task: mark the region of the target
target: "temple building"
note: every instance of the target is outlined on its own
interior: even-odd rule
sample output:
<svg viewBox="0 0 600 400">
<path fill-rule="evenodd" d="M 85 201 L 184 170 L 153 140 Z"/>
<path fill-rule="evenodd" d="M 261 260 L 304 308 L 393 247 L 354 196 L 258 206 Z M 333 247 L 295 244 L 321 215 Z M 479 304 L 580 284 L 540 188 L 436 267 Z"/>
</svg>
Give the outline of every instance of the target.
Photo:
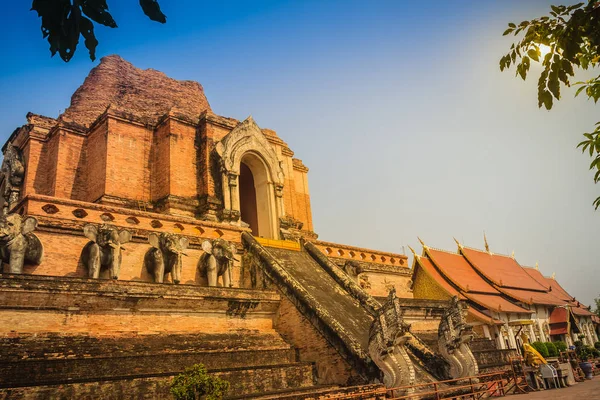
<svg viewBox="0 0 600 400">
<path fill-rule="evenodd" d="M 457 252 L 450 252 L 429 247 L 422 241 L 423 251 L 421 255 L 415 254 L 412 272 L 412 289 L 415 298 L 426 298 L 447 299 L 453 296 L 458 296 L 469 303 L 469 321 L 479 336 L 495 340 L 499 348 L 505 349 L 510 348 L 519 349 L 524 341 L 565 341 L 570 347 L 582 334 L 584 344 L 592 345 L 598 341 L 597 329 L 598 321 L 597 316 L 566 292 L 553 277 L 545 277 L 538 268 L 522 267 L 513 256 L 492 253 L 485 239 L 485 251 L 464 246 L 457 241 L 458 248 Z"/>
<path fill-rule="evenodd" d="M 229 396 L 236 398 L 371 398 L 414 393 L 412 386 L 425 383 L 453 392 L 451 380 L 459 381 L 505 365 L 524 335 L 541 340 L 564 338 L 571 343 L 581 333 L 589 344 L 597 339 L 591 314 L 553 280 L 519 265 L 513 258 L 461 247 L 456 254 L 424 247 L 423 256 L 416 256 L 412 271 L 405 255 L 319 240 L 312 217 L 307 168 L 276 131 L 260 127 L 251 116 L 242 121 L 214 114 L 199 82 L 173 80 L 157 70 L 140 70 L 118 56 L 104 57 L 72 96 L 70 106 L 56 118 L 29 113 L 26 124 L 14 130 L 2 148 L 4 156 L 0 177 L 0 256 L 3 262 L 0 278 L 0 397 L 33 398 L 170 398 L 169 387 L 173 377 L 187 367 L 201 363 L 213 374 L 230 382 Z"/>
<path fill-rule="evenodd" d="M 386 391 L 385 384 L 398 386 L 452 378 L 450 363 L 437 353 L 440 325 L 447 344 L 469 331 L 464 324 L 448 329 L 448 318 L 462 319 L 462 306 L 444 301 L 414 300 L 409 287 L 410 271 L 405 255 L 318 240 L 312 218 L 307 168 L 275 131 L 261 127 L 251 116 L 242 121 L 214 114 L 199 82 L 173 80 L 157 70 L 140 70 L 116 55 L 103 58 L 72 96 L 70 106 L 56 118 L 28 113 L 26 124 L 14 130 L 2 148 L 0 240 L 3 273 L 0 277 L 0 349 L 0 395 L 48 398 L 114 396 L 168 398 L 171 377 L 197 362 L 232 384 L 228 396 L 268 394 L 274 398 L 311 393 L 329 396 Z M 389 359 L 388 335 L 400 338 L 395 346 L 398 359 Z M 460 370 L 474 375 L 478 369 L 470 356 Z"/>
</svg>

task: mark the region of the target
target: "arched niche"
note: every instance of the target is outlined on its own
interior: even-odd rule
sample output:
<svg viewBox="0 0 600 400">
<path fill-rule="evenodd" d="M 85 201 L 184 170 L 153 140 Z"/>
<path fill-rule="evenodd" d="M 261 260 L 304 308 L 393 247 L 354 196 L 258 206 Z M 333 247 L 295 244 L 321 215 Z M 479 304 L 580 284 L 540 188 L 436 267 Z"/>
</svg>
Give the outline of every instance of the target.
<svg viewBox="0 0 600 400">
<path fill-rule="evenodd" d="M 253 119 L 250 117 L 238 125 L 232 131 L 216 144 L 215 148 L 221 159 L 221 167 L 224 207 L 221 216 L 222 220 L 237 224 L 242 225 L 241 215 L 242 211 L 240 201 L 245 201 L 240 195 L 240 177 L 243 165 L 245 180 L 249 170 L 256 198 L 256 225 L 253 233 L 262 237 L 275 239 L 279 238 L 279 219 L 284 216 L 283 195 L 283 187 L 284 175 L 281 163 L 275 151 Z M 244 181 L 243 197 L 251 196 L 247 187 L 248 182 Z M 244 211 L 248 212 L 248 204 L 244 204 Z"/>
</svg>

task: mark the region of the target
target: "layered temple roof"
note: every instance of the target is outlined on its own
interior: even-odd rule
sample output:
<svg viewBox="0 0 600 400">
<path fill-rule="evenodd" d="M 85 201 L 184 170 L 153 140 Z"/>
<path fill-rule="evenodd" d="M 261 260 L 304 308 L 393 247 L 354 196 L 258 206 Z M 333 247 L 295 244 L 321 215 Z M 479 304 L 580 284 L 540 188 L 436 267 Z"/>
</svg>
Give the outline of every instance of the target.
<svg viewBox="0 0 600 400">
<path fill-rule="evenodd" d="M 480 314 L 490 317 L 482 313 L 499 312 L 523 314 L 532 314 L 530 310 L 524 308 L 523 304 L 532 305 L 537 304 L 558 307 L 569 306 L 566 315 L 573 314 L 583 316 L 593 315 L 588 308 L 584 307 L 571 296 L 552 278 L 545 277 L 536 269 L 521 266 L 513 257 L 461 246 L 458 242 L 459 250 L 455 253 L 428 247 L 421 241 L 423 248 L 423 256 L 416 255 L 413 270 L 413 280 L 418 269 L 425 271 L 437 284 L 441 290 L 450 296 L 456 296 L 471 303 Z M 562 319 L 556 314 L 554 320 Z"/>
<path fill-rule="evenodd" d="M 432 262 L 444 278 L 451 282 L 454 286 L 459 288 L 461 294 L 473 302 L 488 309 L 498 312 L 530 313 L 532 312 L 510 302 L 503 297 L 500 292 L 482 278 L 473 268 L 464 257 L 459 254 L 433 249 L 425 246 L 424 250 L 426 255 Z"/>
</svg>

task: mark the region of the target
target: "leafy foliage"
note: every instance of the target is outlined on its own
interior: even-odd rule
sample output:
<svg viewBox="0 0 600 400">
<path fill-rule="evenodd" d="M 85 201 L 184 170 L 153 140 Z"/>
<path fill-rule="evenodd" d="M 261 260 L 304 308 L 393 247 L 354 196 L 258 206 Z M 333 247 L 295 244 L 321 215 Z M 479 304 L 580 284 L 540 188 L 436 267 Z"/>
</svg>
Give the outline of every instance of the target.
<svg viewBox="0 0 600 400">
<path fill-rule="evenodd" d="M 563 352 L 567 350 L 567 346 L 565 342 L 563 341 L 555 341 L 554 344 L 558 352 Z"/>
<path fill-rule="evenodd" d="M 540 353 L 541 356 L 545 358 L 549 357 L 548 348 L 547 350 L 546 343 L 538 341 L 531 343 L 531 346 Z"/>
<path fill-rule="evenodd" d="M 106 0 L 33 0 L 31 10 L 36 11 L 41 19 L 41 28 L 43 37 L 47 39 L 50 45 L 50 51 L 53 57 L 57 52 L 66 63 L 72 58 L 79 43 L 80 36 L 84 37 L 84 44 L 88 50 L 91 59 L 95 60 L 95 53 L 98 43 L 94 31 L 94 22 L 112 28 L 116 28 L 117 24 L 109 12 Z M 162 23 L 166 23 L 166 17 L 161 11 L 157 0 L 139 0 L 143 12 L 152 20 Z"/>
<path fill-rule="evenodd" d="M 575 349 L 576 353 L 579 359 L 583 361 L 586 361 L 592 358 L 600 357 L 600 351 L 593 347 L 586 345 L 580 340 L 575 342 L 574 341 Z"/>
<path fill-rule="evenodd" d="M 208 374 L 204 364 L 196 364 L 191 367 L 185 369 L 185 371 L 174 378 L 171 384 L 171 392 L 176 400 L 193 400 L 202 398 L 208 400 L 220 400 L 229 389 L 229 382 Z"/>
<path fill-rule="evenodd" d="M 600 341 L 596 342 L 595 342 L 594 346 L 596 350 L 599 350 L 600 352 Z"/>
<path fill-rule="evenodd" d="M 575 96 L 583 93 L 596 103 L 600 98 L 600 75 L 590 80 L 571 83 L 570 78 L 575 76 L 575 69 L 586 70 L 600 66 L 600 0 L 588 0 L 587 4 L 582 2 L 571 6 L 552 6 L 549 15 L 516 24 L 511 22 L 503 34 L 518 36 L 523 33 L 522 39 L 511 46 L 510 50 L 499 62 L 501 71 L 514 66 L 518 76 L 525 80 L 529 71 L 532 60 L 542 64 L 543 70 L 538 80 L 538 106 L 550 110 L 555 100 L 559 100 L 561 96 L 561 87 L 574 85 L 578 86 Z M 593 131 L 584 134 L 585 140 L 578 145 L 584 152 L 588 151 L 592 161 L 589 168 L 596 171 L 593 182 L 600 183 L 600 121 Z M 600 196 L 592 203 L 597 210 L 600 206 Z M 544 56 L 542 50 L 543 46 L 550 50 Z"/>
<path fill-rule="evenodd" d="M 596 308 L 594 312 L 599 316 L 600 316 L 600 297 L 596 298 L 594 300 Z"/>
<path fill-rule="evenodd" d="M 545 345 L 547 349 L 549 358 L 550 357 L 556 357 L 558 356 L 558 352 L 557 348 L 555 344 L 551 342 L 546 342 Z"/>
</svg>

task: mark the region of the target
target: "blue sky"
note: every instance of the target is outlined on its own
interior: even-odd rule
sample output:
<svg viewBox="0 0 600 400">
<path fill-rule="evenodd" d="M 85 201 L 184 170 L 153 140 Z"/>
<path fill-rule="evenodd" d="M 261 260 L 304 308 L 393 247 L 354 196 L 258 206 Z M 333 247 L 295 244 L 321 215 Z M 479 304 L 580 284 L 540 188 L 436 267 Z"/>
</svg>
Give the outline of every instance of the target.
<svg viewBox="0 0 600 400">
<path fill-rule="evenodd" d="M 567 291 L 589 304 L 600 292 L 597 275 L 600 252 L 600 213 L 593 210 L 592 202 L 600 193 L 600 187 L 593 185 L 588 159 L 574 147 L 600 117 L 599 108 L 568 91 L 551 112 L 537 109 L 535 78 L 523 83 L 510 72 L 499 73 L 498 61 L 511 44 L 510 38 L 500 36 L 507 24 L 542 15 L 549 9 L 549 1 L 290 1 L 161 1 L 168 22 L 164 26 L 150 21 L 142 14 L 137 1 L 107 0 L 119 29 L 97 27 L 98 55 L 119 54 L 140 68 L 155 68 L 174 78 L 200 81 L 215 113 L 241 119 L 251 114 L 261 126 L 276 130 L 308 167 L 315 231 L 325 240 L 400 253 L 407 244 L 419 250 L 417 234 L 431 246 L 455 251 L 454 236 L 468 246 L 483 248 L 484 229 L 493 252 L 509 254 L 514 250 L 521 265 L 538 265 L 547 276 L 554 272 Z M 93 66 L 83 45 L 69 64 L 49 55 L 47 42 L 42 39 L 37 15 L 29 10 L 29 1 L 7 3 L 0 32 L 4 57 L 0 67 L 0 135 L 3 143 L 30 111 L 55 117 L 68 106 L 70 97 Z M 533 64 L 531 74 L 540 69 Z"/>
</svg>

